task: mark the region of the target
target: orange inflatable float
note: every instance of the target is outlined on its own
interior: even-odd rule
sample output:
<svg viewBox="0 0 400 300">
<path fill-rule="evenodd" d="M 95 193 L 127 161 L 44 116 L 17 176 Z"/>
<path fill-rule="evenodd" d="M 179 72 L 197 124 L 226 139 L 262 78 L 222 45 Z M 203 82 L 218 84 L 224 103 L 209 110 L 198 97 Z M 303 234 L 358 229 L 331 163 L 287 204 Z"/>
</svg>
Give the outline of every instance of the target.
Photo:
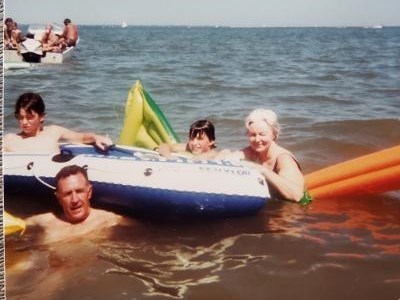
<svg viewBox="0 0 400 300">
<path fill-rule="evenodd" d="M 341 163 L 305 175 L 306 185 L 311 195 L 317 199 L 338 197 L 351 196 L 358 196 L 368 194 L 373 194 L 400 189 L 400 146 L 396 146 Z"/>
</svg>

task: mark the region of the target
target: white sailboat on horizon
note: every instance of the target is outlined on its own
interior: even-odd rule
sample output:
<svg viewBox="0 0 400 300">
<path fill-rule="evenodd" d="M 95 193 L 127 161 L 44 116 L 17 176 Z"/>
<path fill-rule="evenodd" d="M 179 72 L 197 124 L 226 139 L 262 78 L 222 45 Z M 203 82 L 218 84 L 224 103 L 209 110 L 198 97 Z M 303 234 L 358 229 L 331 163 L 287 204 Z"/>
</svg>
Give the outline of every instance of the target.
<svg viewBox="0 0 400 300">
<path fill-rule="evenodd" d="M 124 28 L 126 28 L 128 25 L 126 21 L 122 21 L 121 27 Z"/>
</svg>

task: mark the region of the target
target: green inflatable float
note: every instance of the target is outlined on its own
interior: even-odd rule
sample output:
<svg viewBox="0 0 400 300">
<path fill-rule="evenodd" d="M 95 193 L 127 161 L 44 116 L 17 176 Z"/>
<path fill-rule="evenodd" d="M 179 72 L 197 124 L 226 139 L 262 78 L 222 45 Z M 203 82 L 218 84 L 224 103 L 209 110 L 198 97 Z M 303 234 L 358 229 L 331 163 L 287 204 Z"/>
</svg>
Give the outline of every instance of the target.
<svg viewBox="0 0 400 300">
<path fill-rule="evenodd" d="M 152 150 L 162 143 L 178 143 L 179 139 L 177 135 L 166 118 L 163 113 L 155 102 L 151 97 L 144 89 L 140 81 L 137 81 L 128 93 L 128 97 L 126 102 L 124 122 L 121 130 L 118 144 L 140 147 Z"/>
</svg>

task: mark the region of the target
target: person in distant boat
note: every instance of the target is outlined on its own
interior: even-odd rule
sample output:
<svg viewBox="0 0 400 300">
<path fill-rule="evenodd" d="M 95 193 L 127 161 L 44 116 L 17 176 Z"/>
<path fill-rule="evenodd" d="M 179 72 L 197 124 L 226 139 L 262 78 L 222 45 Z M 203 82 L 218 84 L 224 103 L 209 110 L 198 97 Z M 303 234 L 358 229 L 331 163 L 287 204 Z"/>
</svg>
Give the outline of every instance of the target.
<svg viewBox="0 0 400 300">
<path fill-rule="evenodd" d="M 11 36 L 14 22 L 12 18 L 6 18 L 4 23 L 3 30 L 4 48 L 7 49 L 12 49 Z"/>
<path fill-rule="evenodd" d="M 170 157 L 172 152 L 175 153 L 183 153 L 187 152 L 193 154 L 197 158 L 203 159 L 212 158 L 217 154 L 215 142 L 215 127 L 210 121 L 206 120 L 198 120 L 191 125 L 189 132 L 188 141 L 186 144 L 180 143 L 172 144 L 164 143 L 160 145 L 156 150 L 159 154 L 166 157 Z"/>
<path fill-rule="evenodd" d="M 14 48 L 19 49 L 20 44 L 27 39 L 25 38 L 21 30 L 22 29 L 19 29 L 17 22 L 14 22 L 13 27 L 11 34 L 11 41 L 13 45 Z"/>
<path fill-rule="evenodd" d="M 59 49 L 59 43 L 60 45 L 59 37 L 55 34 L 53 30 L 53 26 L 51 24 L 47 24 L 49 25 L 46 25 L 45 31 L 43 35 L 41 40 L 42 46 L 42 50 L 46 52 L 47 51 L 55 51 Z"/>
<path fill-rule="evenodd" d="M 233 159 L 246 160 L 257 163 L 250 166 L 257 168 L 266 179 L 273 192 L 277 192 L 279 197 L 296 202 L 300 201 L 304 193 L 304 178 L 297 160 L 293 154 L 276 143 L 278 137 L 280 132 L 280 126 L 278 122 L 277 116 L 274 111 L 267 109 L 255 109 L 247 117 L 245 121 L 249 143 L 249 146 L 237 151 L 223 150 L 217 155 L 216 159 Z"/>
<path fill-rule="evenodd" d="M 4 31 L 4 46 L 6 50 L 16 50 L 19 48 L 19 44 L 23 41 L 25 40 L 25 38 L 22 33 L 22 32 L 18 27 L 18 23 L 14 22 L 12 18 L 6 18 L 3 29 Z"/>
<path fill-rule="evenodd" d="M 86 168 L 76 165 L 70 165 L 62 168 L 56 175 L 56 186 L 55 195 L 62 209 L 62 213 L 58 214 L 51 212 L 32 216 L 25 220 L 27 226 L 39 226 L 44 231 L 44 242 L 53 242 L 85 235 L 85 236 L 91 232 L 107 228 L 123 222 L 124 218 L 111 212 L 99 209 L 91 208 L 90 202 L 92 194 L 93 188 L 89 180 Z"/>
<path fill-rule="evenodd" d="M 77 25 L 73 24 L 70 19 L 66 18 L 64 21 L 64 25 L 65 25 L 63 33 L 61 36 L 60 43 L 61 47 L 64 48 L 68 47 L 75 46 L 78 40 L 78 29 Z"/>
<path fill-rule="evenodd" d="M 3 142 L 4 152 L 17 152 L 44 153 L 51 154 L 60 152 L 58 142 L 63 141 L 75 142 L 88 144 L 93 143 L 102 150 L 105 150 L 114 143 L 107 137 L 88 132 L 84 133 L 77 132 L 57 125 L 52 125 L 44 126 L 45 114 L 45 105 L 40 95 L 36 93 L 28 92 L 19 96 L 15 106 L 15 116 L 18 120 L 21 132 L 17 134 L 10 133 L 5 136 Z"/>
</svg>

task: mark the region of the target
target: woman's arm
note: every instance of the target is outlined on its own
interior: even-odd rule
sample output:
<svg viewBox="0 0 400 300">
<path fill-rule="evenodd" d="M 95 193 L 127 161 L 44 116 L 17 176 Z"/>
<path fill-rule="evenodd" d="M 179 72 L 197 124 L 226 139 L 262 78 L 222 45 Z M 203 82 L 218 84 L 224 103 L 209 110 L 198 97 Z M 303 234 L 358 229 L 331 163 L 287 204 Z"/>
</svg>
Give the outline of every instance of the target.
<svg viewBox="0 0 400 300">
<path fill-rule="evenodd" d="M 304 190 L 304 178 L 295 159 L 289 154 L 285 154 L 279 156 L 277 160 L 276 172 L 271 170 L 264 166 L 259 165 L 258 169 L 264 176 L 269 184 L 285 199 L 297 202 L 300 201 L 303 196 Z"/>
</svg>

